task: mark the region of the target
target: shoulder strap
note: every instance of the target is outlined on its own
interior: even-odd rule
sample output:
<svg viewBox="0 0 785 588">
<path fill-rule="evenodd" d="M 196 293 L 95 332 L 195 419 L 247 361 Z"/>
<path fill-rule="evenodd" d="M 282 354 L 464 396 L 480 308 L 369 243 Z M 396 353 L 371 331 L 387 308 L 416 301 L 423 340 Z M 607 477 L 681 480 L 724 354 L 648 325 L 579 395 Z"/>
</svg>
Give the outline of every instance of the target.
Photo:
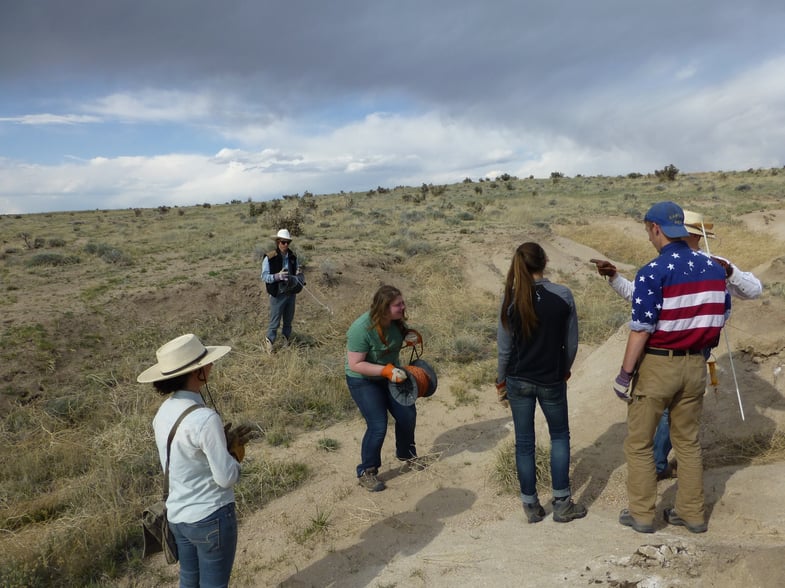
<svg viewBox="0 0 785 588">
<path fill-rule="evenodd" d="M 204 406 L 196 403 L 189 407 L 182 413 L 174 424 L 169 434 L 167 441 L 166 458 L 166 462 L 164 480 L 164 492 L 163 497 L 165 502 L 169 492 L 169 474 L 170 454 L 170 450 L 173 439 L 177 429 L 180 424 L 186 416 L 195 410 Z"/>
</svg>

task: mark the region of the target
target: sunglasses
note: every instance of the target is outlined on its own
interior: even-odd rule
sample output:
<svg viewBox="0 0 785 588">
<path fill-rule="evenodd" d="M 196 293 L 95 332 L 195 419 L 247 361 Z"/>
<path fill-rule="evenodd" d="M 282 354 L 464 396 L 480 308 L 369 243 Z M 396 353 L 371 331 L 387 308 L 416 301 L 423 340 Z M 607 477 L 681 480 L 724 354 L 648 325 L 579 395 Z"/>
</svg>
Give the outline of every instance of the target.
<svg viewBox="0 0 785 588">
<path fill-rule="evenodd" d="M 288 245 L 292 242 L 290 241 L 284 240 L 280 240 L 279 243 Z"/>
</svg>

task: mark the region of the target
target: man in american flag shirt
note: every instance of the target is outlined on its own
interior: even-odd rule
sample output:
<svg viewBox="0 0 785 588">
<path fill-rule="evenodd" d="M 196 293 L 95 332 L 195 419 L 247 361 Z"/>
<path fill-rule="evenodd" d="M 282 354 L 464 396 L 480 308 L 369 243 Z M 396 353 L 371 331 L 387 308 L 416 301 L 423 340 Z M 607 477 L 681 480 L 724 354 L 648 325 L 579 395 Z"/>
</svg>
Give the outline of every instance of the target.
<svg viewBox="0 0 785 588">
<path fill-rule="evenodd" d="M 637 272 L 634 285 L 630 331 L 621 369 L 613 384 L 615 394 L 628 402 L 627 433 L 624 445 L 628 471 L 627 476 L 628 508 L 621 511 L 619 522 L 641 533 L 653 533 L 657 483 L 653 453 L 654 432 L 665 408 L 670 409 L 671 439 L 680 466 L 675 506 L 664 510 L 664 519 L 671 524 L 684 526 L 691 532 L 699 533 L 707 530 L 704 505 L 702 455 L 698 437 L 705 387 L 705 355 L 718 343 L 721 330 L 730 312 L 730 297 L 726 289 L 725 271 L 719 263 L 692 249 L 682 239 L 687 236 L 683 210 L 673 202 L 659 202 L 651 207 L 644 217 L 645 230 L 659 255 Z"/>
</svg>

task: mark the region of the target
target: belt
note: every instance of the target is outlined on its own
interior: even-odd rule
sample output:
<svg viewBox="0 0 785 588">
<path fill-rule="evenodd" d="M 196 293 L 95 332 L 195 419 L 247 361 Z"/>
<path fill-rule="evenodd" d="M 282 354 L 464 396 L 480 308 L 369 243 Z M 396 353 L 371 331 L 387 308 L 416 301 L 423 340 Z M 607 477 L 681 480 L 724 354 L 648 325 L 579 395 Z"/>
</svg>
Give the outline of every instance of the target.
<svg viewBox="0 0 785 588">
<path fill-rule="evenodd" d="M 647 347 L 649 348 L 645 348 L 645 353 L 648 354 L 660 356 L 677 357 L 695 355 L 702 355 L 702 350 L 681 350 L 673 349 L 653 348 Z"/>
</svg>

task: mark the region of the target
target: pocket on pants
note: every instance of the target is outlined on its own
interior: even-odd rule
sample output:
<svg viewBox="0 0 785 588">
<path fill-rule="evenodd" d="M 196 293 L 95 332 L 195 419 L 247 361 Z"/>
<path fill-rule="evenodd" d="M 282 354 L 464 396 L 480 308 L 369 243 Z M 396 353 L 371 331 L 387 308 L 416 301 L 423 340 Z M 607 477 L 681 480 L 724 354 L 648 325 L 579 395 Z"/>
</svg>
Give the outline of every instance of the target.
<svg viewBox="0 0 785 588">
<path fill-rule="evenodd" d="M 672 359 L 672 358 L 649 355 L 645 355 L 638 370 L 636 384 L 632 392 L 632 396 L 642 396 L 657 399 L 667 404 L 681 387 L 681 365 L 676 366 L 675 363 L 683 358 Z"/>
</svg>

